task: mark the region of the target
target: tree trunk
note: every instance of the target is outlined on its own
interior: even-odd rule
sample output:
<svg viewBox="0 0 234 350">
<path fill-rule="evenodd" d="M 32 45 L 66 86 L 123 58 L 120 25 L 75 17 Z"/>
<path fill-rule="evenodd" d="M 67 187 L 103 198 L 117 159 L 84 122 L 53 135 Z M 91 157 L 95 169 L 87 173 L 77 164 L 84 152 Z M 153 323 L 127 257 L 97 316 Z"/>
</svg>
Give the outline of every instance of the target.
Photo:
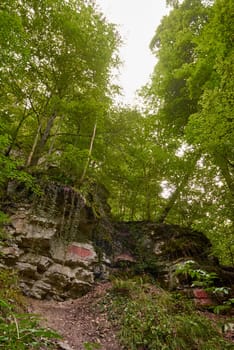
<svg viewBox="0 0 234 350">
<path fill-rule="evenodd" d="M 61 119 L 58 124 L 54 135 L 49 149 L 48 154 L 49 155 L 51 155 L 53 150 L 54 144 L 60 129 L 62 123 L 64 118 L 64 114 L 61 118 Z"/>
<path fill-rule="evenodd" d="M 35 149 L 37 145 L 41 129 L 41 124 L 40 124 L 37 130 L 37 131 L 34 141 L 32 148 L 29 155 L 26 163 L 26 167 L 28 167 L 31 163 L 32 158 L 35 151 Z"/>
<path fill-rule="evenodd" d="M 55 112 L 49 119 L 46 126 L 45 130 L 39 143 L 38 141 L 32 153 L 32 155 L 29 163 L 28 166 L 33 166 L 37 165 L 40 157 L 49 137 L 50 132 L 53 126 L 55 120 L 57 116 Z"/>
<path fill-rule="evenodd" d="M 169 199 L 168 203 L 167 204 L 157 221 L 157 222 L 162 223 L 164 222 L 168 215 L 171 209 L 172 209 L 176 202 L 180 194 L 187 183 L 189 179 L 190 175 L 191 174 L 186 174 L 186 175 L 183 180 L 173 193 Z"/>
<path fill-rule="evenodd" d="M 148 179 L 146 178 L 147 183 L 146 194 L 146 206 L 145 204 L 146 208 L 146 215 L 145 219 L 148 221 L 151 221 L 151 199 L 152 193 L 150 192 L 150 188 L 149 184 L 150 182 L 148 177 Z"/>
<path fill-rule="evenodd" d="M 12 136 L 12 141 L 7 150 L 5 153 L 5 156 L 9 156 L 15 144 L 18 134 L 19 130 L 20 130 L 21 126 L 26 118 L 30 115 L 28 113 L 27 115 L 23 115 L 23 116 L 20 121 L 13 135 Z"/>
<path fill-rule="evenodd" d="M 231 174 L 228 167 L 228 163 L 226 159 L 221 155 L 220 154 L 216 154 L 215 157 L 215 161 L 220 170 L 223 177 L 226 183 L 228 188 L 229 188 L 232 200 L 233 203 L 234 201 L 234 182 Z"/>
<path fill-rule="evenodd" d="M 94 142 L 96 134 L 97 122 L 95 122 L 91 139 L 90 144 L 88 156 L 83 172 L 79 182 L 81 183 L 79 184 L 82 184 L 85 178 L 87 171 L 90 161 L 92 153 L 93 147 Z"/>
<path fill-rule="evenodd" d="M 181 182 L 173 193 L 169 199 L 167 204 L 157 221 L 157 222 L 162 223 L 165 221 L 169 213 L 174 206 L 178 199 L 184 188 L 188 182 L 191 175 L 192 174 L 197 162 L 200 157 L 200 152 L 198 156 L 198 154 L 194 155 L 194 157 L 191 161 L 191 165 L 188 170 Z"/>
</svg>

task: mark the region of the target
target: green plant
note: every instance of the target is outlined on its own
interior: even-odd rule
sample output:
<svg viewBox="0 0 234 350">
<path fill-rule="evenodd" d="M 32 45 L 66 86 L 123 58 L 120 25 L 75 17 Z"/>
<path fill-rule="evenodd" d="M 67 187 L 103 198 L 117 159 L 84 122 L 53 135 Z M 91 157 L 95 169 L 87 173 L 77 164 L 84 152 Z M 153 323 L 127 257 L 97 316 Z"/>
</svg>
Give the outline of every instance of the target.
<svg viewBox="0 0 234 350">
<path fill-rule="evenodd" d="M 214 294 L 218 297 L 220 295 L 228 295 L 229 293 L 229 288 L 225 287 L 224 286 L 220 287 L 215 286 L 215 283 L 218 278 L 217 273 L 213 272 L 208 273 L 207 271 L 201 269 L 197 269 L 193 266 L 195 266 L 195 262 L 191 260 L 182 264 L 178 264 L 176 271 L 177 276 L 178 275 L 183 275 L 188 278 L 188 276 L 192 279 L 192 283 L 191 286 L 194 287 L 201 287 L 205 289 L 206 291 Z"/>
<path fill-rule="evenodd" d="M 214 306 L 213 309 L 214 313 L 219 314 L 229 312 L 234 306 L 234 298 L 229 298 L 229 299 L 223 302 L 223 304 Z"/>
<path fill-rule="evenodd" d="M 130 297 L 133 292 L 136 289 L 137 285 L 135 281 L 133 280 L 124 280 L 119 278 L 115 278 L 112 283 L 112 293 L 117 295 L 120 294 L 120 295 Z"/>
<path fill-rule="evenodd" d="M 149 350 L 154 350 L 158 349 L 167 350 L 185 350 L 189 349 L 194 350 L 222 350 L 231 348 L 231 344 L 224 340 L 220 334 L 218 328 L 211 323 L 211 321 L 201 314 L 195 311 L 192 304 L 181 297 L 175 297 L 171 294 L 153 285 L 145 284 L 141 281 L 139 282 L 130 280 L 121 282 L 118 279 L 117 283 L 118 289 L 114 285 L 106 303 L 109 313 L 111 321 L 119 328 L 119 337 L 122 344 L 129 350 L 138 350 L 143 348 Z M 127 287 L 128 293 L 119 293 L 119 287 Z"/>
<path fill-rule="evenodd" d="M 39 327 L 38 317 L 24 312 L 25 306 L 24 299 L 19 290 L 17 273 L 13 270 L 6 270 L 0 270 L 0 349 L 9 350 L 23 350 L 40 349 L 43 345 L 47 349 L 53 349 L 53 339 L 61 337 L 58 334 L 50 330 Z"/>
<path fill-rule="evenodd" d="M 101 345 L 97 343 L 86 342 L 82 345 L 84 345 L 84 349 L 86 350 L 90 350 L 101 349 Z"/>
<path fill-rule="evenodd" d="M 0 299 L 5 300 L 6 302 L 14 304 L 16 309 L 23 309 L 23 303 L 24 305 L 23 297 L 20 292 L 18 282 L 18 276 L 16 272 L 13 270 L 8 269 L 4 270 L 0 270 Z"/>
<path fill-rule="evenodd" d="M 8 222 L 9 218 L 8 217 L 5 213 L 0 210 L 0 244 L 5 243 L 3 242 L 7 239 L 7 235 L 3 228 L 3 225 Z M 1 251 L 0 254 L 1 256 Z"/>
<path fill-rule="evenodd" d="M 38 325 L 38 319 L 36 316 L 25 313 L 16 313 L 11 305 L 3 299 L 0 299 L 0 349 L 9 350 L 17 350 L 36 349 L 40 349 L 43 344 L 48 349 L 53 347 L 53 343 L 51 340 L 55 338 L 59 338 L 59 335 L 55 332 L 48 329 L 40 328 Z"/>
</svg>

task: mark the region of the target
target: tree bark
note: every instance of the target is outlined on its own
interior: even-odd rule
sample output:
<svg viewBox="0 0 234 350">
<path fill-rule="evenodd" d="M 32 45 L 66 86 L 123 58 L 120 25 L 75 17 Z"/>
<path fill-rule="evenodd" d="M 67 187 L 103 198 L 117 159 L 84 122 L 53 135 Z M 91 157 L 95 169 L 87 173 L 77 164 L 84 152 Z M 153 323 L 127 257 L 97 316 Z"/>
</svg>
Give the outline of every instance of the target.
<svg viewBox="0 0 234 350">
<path fill-rule="evenodd" d="M 94 142 L 96 134 L 97 122 L 95 122 L 92 135 L 90 143 L 89 151 L 87 160 L 81 177 L 79 182 L 81 183 L 79 184 L 82 184 L 85 178 L 87 171 L 90 161 L 92 153 L 93 147 Z"/>
<path fill-rule="evenodd" d="M 157 222 L 161 223 L 165 222 L 166 219 L 169 213 L 174 206 L 178 199 L 184 188 L 188 182 L 191 175 L 192 174 L 195 167 L 199 158 L 200 158 L 200 153 L 193 156 L 195 157 L 191 160 L 191 165 L 189 168 L 189 169 L 180 183 L 169 199 L 167 204 L 163 211 L 157 220 Z"/>
<path fill-rule="evenodd" d="M 9 156 L 15 144 L 18 134 L 19 130 L 20 130 L 21 126 L 26 118 L 30 115 L 28 114 L 24 114 L 20 121 L 19 122 L 19 123 L 13 135 L 12 136 L 12 141 L 7 150 L 5 153 L 5 156 Z"/>
<path fill-rule="evenodd" d="M 37 165 L 40 157 L 49 137 L 51 129 L 52 129 L 54 122 L 57 116 L 55 112 L 54 114 L 52 114 L 48 121 L 44 132 L 42 135 L 40 142 L 37 142 L 35 147 L 32 153 L 32 155 L 28 164 L 28 166 L 33 166 Z"/>
<path fill-rule="evenodd" d="M 64 114 L 61 118 L 61 119 L 58 124 L 54 135 L 53 136 L 52 140 L 48 153 L 48 155 L 52 155 L 51 154 L 53 150 L 54 144 L 57 137 L 62 123 L 64 118 Z"/>
<path fill-rule="evenodd" d="M 191 174 L 186 174 L 186 175 L 183 180 L 173 193 L 169 199 L 168 203 L 167 204 L 157 221 L 157 222 L 162 223 L 165 221 L 169 213 L 175 204 L 180 194 L 187 183 L 189 179 L 190 175 Z"/>
<path fill-rule="evenodd" d="M 228 167 L 228 162 L 222 155 L 218 154 L 216 154 L 215 157 L 215 161 L 220 170 L 223 177 L 226 183 L 231 195 L 232 201 L 234 201 L 234 181 Z"/>
<path fill-rule="evenodd" d="M 37 131 L 34 141 L 31 151 L 29 155 L 26 163 L 26 167 L 28 167 L 31 163 L 32 158 L 35 151 L 36 146 L 38 142 L 39 137 L 41 129 L 41 124 L 40 124 L 37 130 Z"/>
</svg>

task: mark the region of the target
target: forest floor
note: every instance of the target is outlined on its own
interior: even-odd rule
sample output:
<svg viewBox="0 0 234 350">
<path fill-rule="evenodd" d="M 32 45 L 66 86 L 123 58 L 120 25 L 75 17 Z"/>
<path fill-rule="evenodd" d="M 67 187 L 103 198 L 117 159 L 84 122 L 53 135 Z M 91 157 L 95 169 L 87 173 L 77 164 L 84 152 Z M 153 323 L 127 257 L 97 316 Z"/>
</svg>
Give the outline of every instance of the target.
<svg viewBox="0 0 234 350">
<path fill-rule="evenodd" d="M 111 323 L 108 319 L 107 311 L 103 308 L 100 307 L 101 301 L 111 288 L 111 282 L 97 284 L 93 290 L 87 294 L 77 299 L 61 302 L 53 300 L 40 300 L 29 298 L 27 298 L 28 312 L 36 314 L 41 317 L 41 324 L 43 327 L 47 327 L 56 331 L 63 337 L 62 341 L 58 341 L 58 349 L 63 350 L 84 350 L 88 349 L 113 350 L 123 350 L 124 348 L 119 344 L 117 335 L 118 331 Z M 218 315 L 208 312 L 203 311 L 202 314 L 216 323 L 220 321 L 225 321 L 226 316 Z M 226 338 L 233 342 L 233 333 L 231 332 L 226 334 Z"/>
<path fill-rule="evenodd" d="M 53 300 L 39 300 L 27 298 L 28 307 L 28 311 L 40 315 L 42 318 L 41 323 L 43 327 L 48 327 L 58 332 L 63 338 L 63 340 L 58 342 L 60 350 L 80 350 L 100 348 L 102 350 L 121 350 L 122 348 L 118 342 L 117 337 L 117 331 L 108 320 L 108 317 L 106 312 L 98 307 L 98 304 L 111 287 L 111 283 L 103 283 L 97 285 L 93 290 L 81 298 L 60 302 Z M 100 343 L 100 347 L 93 347 L 98 346 Z"/>
</svg>

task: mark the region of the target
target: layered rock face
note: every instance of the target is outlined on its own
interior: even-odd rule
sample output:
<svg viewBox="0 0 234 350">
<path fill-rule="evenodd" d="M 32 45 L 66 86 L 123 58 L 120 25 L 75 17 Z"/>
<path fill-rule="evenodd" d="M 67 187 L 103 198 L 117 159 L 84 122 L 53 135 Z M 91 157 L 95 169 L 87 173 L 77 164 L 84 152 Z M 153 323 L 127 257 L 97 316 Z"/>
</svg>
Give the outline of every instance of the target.
<svg viewBox="0 0 234 350">
<path fill-rule="evenodd" d="M 33 197 L 33 200 L 27 202 L 23 201 L 10 210 L 11 212 L 10 223 L 6 228 L 11 237 L 6 246 L 1 247 L 1 262 L 9 267 L 15 267 L 19 272 L 22 290 L 27 295 L 38 298 L 54 298 L 60 300 L 76 297 L 89 291 L 94 281 L 94 272 L 99 263 L 98 257 L 90 238 L 93 227 L 95 224 L 95 218 L 90 207 L 85 202 L 81 195 L 77 193 L 68 187 L 62 187 L 55 185 L 50 185 L 45 188 L 45 196 L 41 197 Z"/>
<path fill-rule="evenodd" d="M 44 195 L 39 197 L 33 196 L 24 196 L 19 200 L 15 200 L 9 208 L 10 222 L 6 228 L 9 237 L 1 247 L 0 262 L 0 268 L 15 267 L 19 272 L 21 287 L 25 294 L 37 298 L 53 298 L 59 300 L 78 297 L 88 292 L 96 281 L 108 278 L 108 274 L 117 272 L 126 273 L 150 273 L 166 287 L 172 289 L 180 288 L 183 283 L 177 277 L 175 272 L 178 265 L 192 259 L 199 266 L 205 266 L 205 270 L 220 272 L 217 261 L 210 257 L 211 245 L 208 239 L 201 233 L 174 225 L 169 225 L 145 222 L 114 223 L 92 200 L 88 202 L 78 193 L 71 188 L 55 184 L 49 184 L 44 189 Z M 225 284 L 234 277 L 233 271 L 226 271 L 226 276 L 222 269 Z"/>
</svg>

